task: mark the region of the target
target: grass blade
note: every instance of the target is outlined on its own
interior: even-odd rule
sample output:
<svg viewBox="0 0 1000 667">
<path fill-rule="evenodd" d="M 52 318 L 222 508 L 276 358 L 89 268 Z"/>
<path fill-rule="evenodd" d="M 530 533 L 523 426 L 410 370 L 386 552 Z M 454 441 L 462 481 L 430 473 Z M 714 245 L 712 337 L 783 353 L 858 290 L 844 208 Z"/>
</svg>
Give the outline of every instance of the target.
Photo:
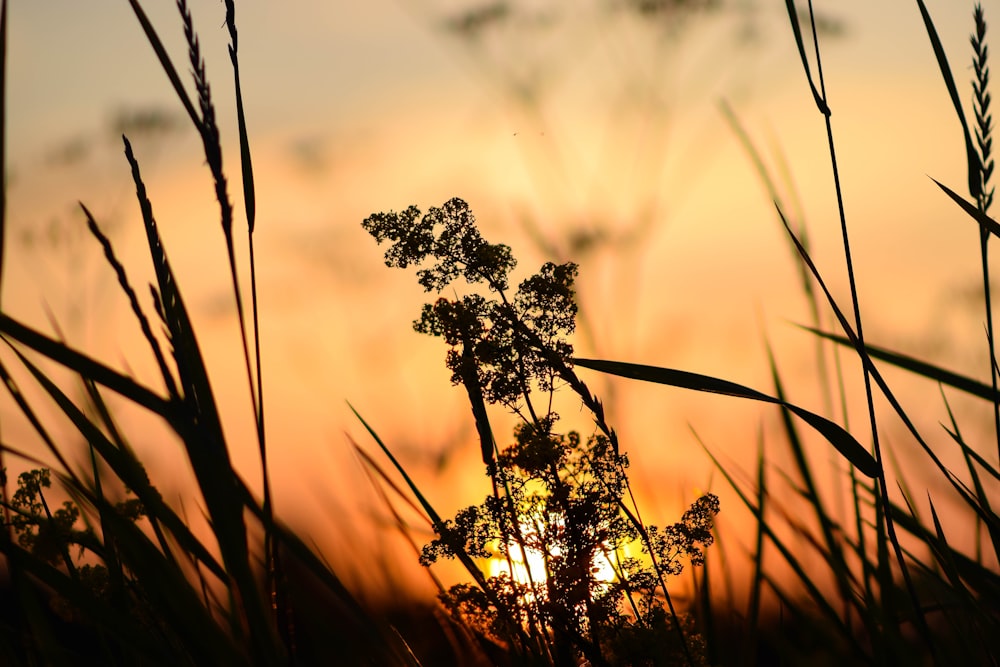
<svg viewBox="0 0 1000 667">
<path fill-rule="evenodd" d="M 831 112 L 826 102 L 815 85 L 805 50 L 804 42 L 801 30 L 801 23 L 799 19 L 795 5 L 794 0 L 785 0 L 786 8 L 788 12 L 791 26 L 804 70 L 815 102 L 820 112 L 825 116 L 830 116 Z"/>
<path fill-rule="evenodd" d="M 136 294 L 129 281 L 124 267 L 116 256 L 110 241 L 100 229 L 91 213 L 81 202 L 80 207 L 86 216 L 89 230 L 102 246 L 107 261 L 115 272 L 119 285 L 129 301 L 131 309 L 156 360 L 169 395 L 174 400 L 179 400 L 180 396 L 173 377 L 167 365 L 159 343 L 153 333 L 148 320 L 138 301 Z"/>
<path fill-rule="evenodd" d="M 150 483 L 144 469 L 131 452 L 115 447 L 106 437 L 66 395 L 26 357 L 17 353 L 23 364 L 84 437 L 89 444 L 94 447 L 120 480 L 133 491 L 143 503 L 149 516 L 156 518 L 168 528 L 183 548 L 194 554 L 220 579 L 227 579 L 225 571 L 210 553 L 190 532 L 186 525 L 162 500 L 161 496 Z"/>
<path fill-rule="evenodd" d="M 255 226 L 255 192 L 251 157 L 240 81 L 237 51 L 238 47 L 234 0 L 225 0 L 226 12 L 226 23 L 230 36 L 229 52 L 233 68 L 235 87 L 237 119 L 239 136 L 244 199 L 249 232 L 252 236 Z"/>
<path fill-rule="evenodd" d="M 147 40 L 153 49 L 163 69 L 181 102 L 195 126 L 200 132 L 201 124 L 199 117 L 167 52 L 154 28 L 137 0 L 128 0 L 146 36 Z"/>
<path fill-rule="evenodd" d="M 866 343 L 865 348 L 871 357 L 876 358 L 940 383 L 955 388 L 972 395 L 990 401 L 1000 400 L 1000 393 L 996 393 L 989 385 L 910 356 Z M 854 344 L 849 338 L 836 334 L 828 333 L 806 325 L 799 325 L 803 329 L 809 331 L 815 335 L 847 347 L 854 348 Z"/>
<path fill-rule="evenodd" d="M 960 98 L 947 58 L 933 22 L 923 0 L 916 0 L 940 70 L 954 108 L 962 127 L 967 156 L 968 183 L 970 194 L 977 200 L 981 193 L 980 172 L 980 161 L 973 143 Z"/>
<path fill-rule="evenodd" d="M 931 178 L 939 187 L 971 217 L 979 223 L 981 229 L 996 236 L 1000 236 L 1000 225 L 991 217 L 974 205 L 969 202 L 949 188 L 935 179 Z"/>
<path fill-rule="evenodd" d="M 128 377 L 104 365 L 90 357 L 21 323 L 0 312 L 0 333 L 26 346 L 68 368 L 116 392 L 130 401 L 147 409 L 172 423 L 174 415 L 174 407 L 170 402 Z"/>
<path fill-rule="evenodd" d="M 872 456 L 858 441 L 839 425 L 821 416 L 782 400 L 736 383 L 709 376 L 678 370 L 624 362 L 575 358 L 573 364 L 602 372 L 623 377 L 710 393 L 714 393 L 775 404 L 785 407 L 811 426 L 822 435 L 853 465 L 863 474 L 873 478 L 879 474 L 879 467 Z"/>
<path fill-rule="evenodd" d="M 810 598 L 814 601 L 821 612 L 851 645 L 853 653 L 857 656 L 864 656 L 864 651 L 838 613 L 830 604 L 806 568 L 794 555 L 790 547 L 782 540 L 765 520 L 760 507 L 754 504 L 736 482 L 732 474 L 728 472 L 695 432 L 695 437 L 704 450 L 743 504 L 751 513 L 769 540 L 773 544 L 803 585 Z M 765 579 L 771 580 L 769 576 L 765 573 Z M 806 618 L 807 614 L 802 614 L 802 618 Z"/>
<path fill-rule="evenodd" d="M 402 477 L 422 507 L 436 527 L 444 525 L 444 521 L 422 493 L 409 475 L 374 430 L 352 406 L 348 404 L 352 411 L 389 459 L 393 466 Z M 507 609 L 496 596 L 495 591 L 489 586 L 483 573 L 470 556 L 463 549 L 457 549 L 456 556 L 497 610 Z M 505 621 L 511 623 L 523 646 L 531 646 L 519 623 L 513 618 Z"/>
</svg>

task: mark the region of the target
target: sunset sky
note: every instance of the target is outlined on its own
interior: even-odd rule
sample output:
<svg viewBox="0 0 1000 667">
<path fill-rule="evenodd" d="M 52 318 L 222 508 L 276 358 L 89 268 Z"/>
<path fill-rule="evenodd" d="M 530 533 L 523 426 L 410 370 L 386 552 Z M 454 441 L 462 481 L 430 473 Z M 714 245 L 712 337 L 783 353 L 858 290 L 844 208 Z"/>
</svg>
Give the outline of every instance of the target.
<svg viewBox="0 0 1000 667">
<path fill-rule="evenodd" d="M 583 323 L 576 341 L 579 354 L 695 370 L 771 391 L 764 339 L 771 340 L 794 401 L 822 412 L 811 339 L 791 325 L 808 319 L 790 250 L 764 189 L 719 107 L 726 99 L 778 175 L 784 196 L 801 201 L 819 265 L 843 304 L 849 304 L 824 126 L 809 94 L 782 2 L 726 0 L 714 11 L 673 18 L 636 18 L 607 0 L 556 3 L 522 0 L 477 33 L 457 31 L 463 9 L 497 6 L 484 0 L 387 0 L 284 3 L 250 0 L 237 4 L 240 66 L 257 187 L 257 246 L 268 423 L 280 514 L 312 530 L 326 547 L 347 535 L 321 529 L 348 514 L 369 528 L 384 515 L 344 434 L 373 449 L 345 403 L 350 400 L 447 510 L 480 500 L 487 481 L 479 475 L 471 414 L 443 365 L 445 345 L 412 332 L 410 325 L 425 299 L 412 273 L 387 269 L 359 222 L 372 212 L 439 205 L 455 195 L 468 200 L 489 240 L 511 244 L 524 277 L 545 260 L 578 261 Z M 48 307 L 71 343 L 159 388 L 152 361 L 97 245 L 86 235 L 77 203 L 83 201 L 107 230 L 137 287 L 150 280 L 148 254 L 120 135 L 128 133 L 215 380 L 236 459 L 250 480 L 257 480 L 251 415 L 217 209 L 199 141 L 126 2 L 13 2 L 8 11 L 8 234 L 3 289 L 4 311 L 48 332 Z M 822 53 L 868 339 L 980 375 L 985 352 L 978 294 L 978 233 L 927 176 L 965 193 L 964 152 L 960 130 L 914 2 L 815 2 L 825 19 Z M 759 429 L 773 427 L 778 413 L 729 399 L 604 379 L 591 373 L 584 377 L 606 402 L 632 458 L 635 484 L 660 521 L 673 521 L 699 488 L 726 494 L 690 429 L 724 457 L 747 466 L 753 459 Z M 232 78 L 221 1 L 190 2 L 214 96 L 241 245 L 245 243 Z M 928 0 L 967 110 L 971 114 L 971 3 Z M 130 414 L 134 443 L 153 472 L 180 470 L 181 448 Z M 179 16 L 170 2 L 145 7 L 183 76 L 189 71 Z M 900 387 L 935 436 L 942 409 L 939 394 L 928 382 Z M 4 442 L 29 449 L 33 438 L 7 398 L 0 400 Z M 569 409 L 566 427 L 588 428 L 587 416 Z M 987 21 L 1000 20 L 1000 2 L 984 2 Z M 856 362 L 847 360 L 847 380 L 860 387 Z M 782 159 L 795 186 L 794 197 L 781 175 Z M 165 472 L 159 482 L 166 490 L 181 484 Z M 910 452 L 902 436 L 889 440 Z"/>
</svg>

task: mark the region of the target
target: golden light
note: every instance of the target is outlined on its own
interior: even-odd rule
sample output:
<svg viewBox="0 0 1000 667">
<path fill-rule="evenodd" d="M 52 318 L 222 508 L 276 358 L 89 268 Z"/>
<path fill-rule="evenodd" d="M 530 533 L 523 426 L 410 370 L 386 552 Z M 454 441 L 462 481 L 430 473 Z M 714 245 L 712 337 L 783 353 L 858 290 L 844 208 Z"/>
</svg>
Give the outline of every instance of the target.
<svg viewBox="0 0 1000 667">
<path fill-rule="evenodd" d="M 547 578 L 546 555 L 539 549 L 531 546 L 519 544 L 515 538 L 507 544 L 507 557 L 500 553 L 489 559 L 487 566 L 488 576 L 493 577 L 506 573 L 516 582 L 527 585 L 544 583 Z M 593 558 L 592 571 L 596 581 L 606 583 L 614 582 L 617 578 L 616 569 L 612 561 L 625 554 L 615 554 L 602 544 L 600 549 Z M 521 535 L 530 538 L 538 535 L 538 525 L 524 518 L 521 524 Z M 550 549 L 548 556 L 560 556 L 561 549 L 556 545 Z"/>
</svg>

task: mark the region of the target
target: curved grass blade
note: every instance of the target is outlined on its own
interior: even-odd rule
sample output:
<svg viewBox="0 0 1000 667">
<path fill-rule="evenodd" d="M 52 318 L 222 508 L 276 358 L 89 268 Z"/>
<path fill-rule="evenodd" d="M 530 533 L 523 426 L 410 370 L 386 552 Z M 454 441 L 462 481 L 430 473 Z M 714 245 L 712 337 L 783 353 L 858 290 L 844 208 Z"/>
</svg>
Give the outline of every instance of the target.
<svg viewBox="0 0 1000 667">
<path fill-rule="evenodd" d="M 0 333 L 32 349 L 46 357 L 114 391 L 134 403 L 143 407 L 173 423 L 175 414 L 174 407 L 171 403 L 129 377 L 104 365 L 90 357 L 19 322 L 0 312 Z"/>
<path fill-rule="evenodd" d="M 150 483 L 142 466 L 130 451 L 117 448 L 86 416 L 69 398 L 66 394 L 25 357 L 15 350 L 21 361 L 32 375 L 79 431 L 89 444 L 96 450 L 118 477 L 143 503 L 149 516 L 157 519 L 170 530 L 180 546 L 197 557 L 218 577 L 224 581 L 227 577 L 224 570 L 206 548 L 194 537 L 185 524 L 163 501 L 159 493 Z"/>
<path fill-rule="evenodd" d="M 970 194 L 977 199 L 981 194 L 980 171 L 980 161 L 972 140 L 968 125 L 954 79 L 943 47 L 935 27 L 923 0 L 916 0 L 940 70 L 953 105 L 962 127 L 967 156 L 968 182 Z"/>
<path fill-rule="evenodd" d="M 861 658 L 866 654 L 847 625 L 819 587 L 805 565 L 795 556 L 792 549 L 765 519 L 760 506 L 756 505 L 753 501 L 736 482 L 734 476 L 722 464 L 703 441 L 698 434 L 694 432 L 696 440 L 737 495 L 741 502 L 751 513 L 761 529 L 803 585 L 809 597 L 815 603 L 823 618 L 828 619 L 831 623 L 824 623 L 828 631 L 836 630 L 838 634 L 850 643 L 853 652 Z M 762 571 L 762 576 L 767 583 L 771 584 L 771 576 Z M 800 613 L 797 618 L 808 619 L 808 614 Z"/>
<path fill-rule="evenodd" d="M 866 343 L 865 348 L 871 357 L 884 361 L 898 367 L 980 398 L 988 400 L 992 402 L 1000 400 L 1000 393 L 994 391 L 992 387 L 968 377 L 900 353 Z M 822 331 L 806 325 L 798 325 L 803 329 L 825 339 L 853 349 L 855 345 L 851 340 L 843 336 Z"/>
<path fill-rule="evenodd" d="M 825 418 L 790 403 L 736 383 L 709 376 L 678 370 L 631 363 L 601 360 L 577 359 L 572 362 L 579 366 L 618 376 L 698 391 L 725 395 L 775 404 L 788 409 L 822 435 L 854 466 L 864 475 L 875 478 L 879 473 L 879 467 L 870 453 L 852 436 L 840 426 Z"/>
<path fill-rule="evenodd" d="M 826 102 L 815 85 L 805 50 L 801 29 L 801 25 L 795 5 L 794 0 L 786 0 L 785 4 L 787 9 L 796 44 L 809 85 L 815 102 L 820 112 L 825 116 L 830 116 L 831 112 Z"/>
</svg>

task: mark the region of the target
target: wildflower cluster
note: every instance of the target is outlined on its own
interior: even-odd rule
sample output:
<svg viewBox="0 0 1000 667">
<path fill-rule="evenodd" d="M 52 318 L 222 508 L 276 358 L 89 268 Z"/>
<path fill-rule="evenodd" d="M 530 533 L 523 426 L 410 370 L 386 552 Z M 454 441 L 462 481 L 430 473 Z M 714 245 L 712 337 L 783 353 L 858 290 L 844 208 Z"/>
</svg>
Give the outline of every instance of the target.
<svg viewBox="0 0 1000 667">
<path fill-rule="evenodd" d="M 78 563 L 88 551 L 94 554 L 104 554 L 101 542 L 88 523 L 84 529 L 76 528 L 82 516 L 79 506 L 70 500 L 64 501 L 60 507 L 53 509 L 45 496 L 45 489 L 51 488 L 51 471 L 45 467 L 21 473 L 18 477 L 18 487 L 5 507 L 10 514 L 10 525 L 19 545 L 39 561 L 54 566 L 62 566 L 87 589 L 103 599 L 109 596 L 109 569 L 103 564 Z M 138 522 L 145 513 L 141 500 L 131 497 L 114 504 L 114 510 L 122 517 L 132 522 Z M 51 602 L 56 612 L 65 617 L 75 615 L 73 609 L 66 600 L 54 597 Z M 0 481 L 5 477 L 5 471 L 0 469 Z"/>
<path fill-rule="evenodd" d="M 442 599 L 455 615 L 483 636 L 529 656 L 566 665 L 584 657 L 592 664 L 626 664 L 683 655 L 691 664 L 699 654 L 697 635 L 681 637 L 666 589 L 663 576 L 681 573 L 684 559 L 696 565 L 704 563 L 704 548 L 712 544 L 712 520 L 719 510 L 718 499 L 710 493 L 698 500 L 677 524 L 662 529 L 644 526 L 624 502 L 628 496 L 627 457 L 619 452 L 616 434 L 605 422 L 601 404 L 572 371 L 572 346 L 567 338 L 574 332 L 577 309 L 574 294 L 577 265 L 547 263 L 510 293 L 510 275 L 516 264 L 509 247 L 485 242 L 465 201 L 455 198 L 423 215 L 417 208 L 369 216 L 362 225 L 379 243 L 391 242 L 384 259 L 390 267 L 417 266 L 419 283 L 430 293 L 453 287 L 457 297 L 425 305 L 413 327 L 419 332 L 443 338 L 449 347 L 445 360 L 455 384 L 463 384 L 468 394 L 494 493 L 435 526 L 437 537 L 422 549 L 421 563 L 428 566 L 442 558 L 491 559 L 500 566 L 492 577 L 473 572 L 476 583 L 453 586 Z M 560 384 L 570 387 L 594 416 L 598 431 L 587 438 L 574 431 L 558 433 L 551 397 Z M 496 447 L 485 405 L 498 403 L 522 418 L 509 445 Z M 466 284 L 460 297 L 454 283 L 461 278 Z M 538 394 L 548 394 L 547 400 L 539 403 Z"/>
<path fill-rule="evenodd" d="M 530 396 L 533 390 L 552 391 L 556 375 L 548 359 L 554 356 L 568 360 L 573 349 L 566 339 L 575 327 L 576 306 L 573 297 L 573 283 L 577 273 L 576 264 L 545 264 L 537 274 L 519 284 L 515 294 L 509 298 L 509 273 L 517 266 L 507 245 L 486 243 L 475 224 L 475 218 L 464 201 L 454 198 L 439 208 L 431 208 L 423 217 L 413 205 L 401 213 L 378 213 L 367 218 L 362 224 L 379 242 L 392 241 L 385 255 L 386 266 L 402 268 L 423 263 L 430 255 L 435 261 L 432 266 L 418 270 L 418 280 L 425 290 L 440 292 L 461 276 L 470 285 L 486 284 L 487 296 L 473 292 L 453 301 L 443 298 L 426 305 L 413 327 L 419 332 L 442 337 L 450 347 L 445 363 L 452 372 L 452 381 L 480 394 L 487 403 L 500 403 L 519 413 L 524 409 L 531 411 Z"/>
</svg>

